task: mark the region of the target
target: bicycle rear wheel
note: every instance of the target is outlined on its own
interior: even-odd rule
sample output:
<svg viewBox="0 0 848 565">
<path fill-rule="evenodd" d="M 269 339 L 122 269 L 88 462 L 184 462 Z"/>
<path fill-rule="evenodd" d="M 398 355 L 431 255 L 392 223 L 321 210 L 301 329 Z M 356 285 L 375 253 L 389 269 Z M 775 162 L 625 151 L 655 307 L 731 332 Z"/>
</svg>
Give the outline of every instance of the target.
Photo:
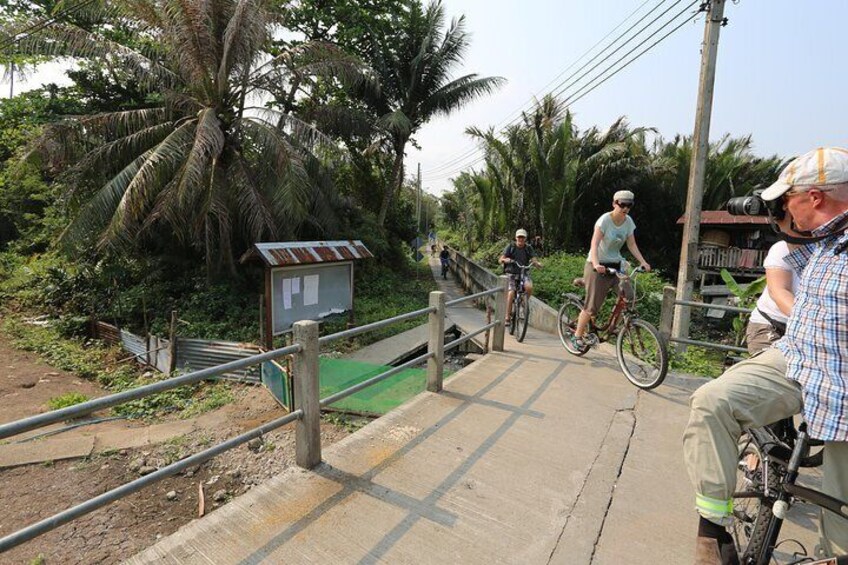
<svg viewBox="0 0 848 565">
<path fill-rule="evenodd" d="M 773 518 L 772 507 L 775 499 L 766 495 L 766 485 L 770 493 L 776 493 L 780 480 L 780 468 L 775 462 L 767 464 L 755 432 L 743 434 L 739 442 L 739 458 L 737 466 L 737 483 L 733 498 L 733 511 L 734 519 L 730 529 L 741 563 L 756 563 L 763 551 L 770 523 Z"/>
<path fill-rule="evenodd" d="M 516 338 L 518 342 L 522 342 L 524 339 L 526 334 L 529 321 L 529 312 L 530 308 L 529 299 L 525 296 L 521 294 L 521 299 L 517 306 L 516 311 L 517 323 L 516 332 Z"/>
<path fill-rule="evenodd" d="M 642 319 L 631 319 L 623 325 L 618 334 L 616 345 L 616 354 L 621 369 L 630 382 L 641 389 L 650 390 L 660 385 L 666 376 L 668 368 L 668 355 L 664 340 L 654 326 Z"/>
<path fill-rule="evenodd" d="M 565 296 L 563 304 L 558 312 L 557 325 L 557 331 L 563 346 L 569 353 L 579 356 L 583 356 L 590 348 L 589 344 L 581 348 L 576 348 L 571 340 L 576 330 L 579 315 L 583 308 L 583 302 L 575 295 L 569 294 Z"/>
</svg>

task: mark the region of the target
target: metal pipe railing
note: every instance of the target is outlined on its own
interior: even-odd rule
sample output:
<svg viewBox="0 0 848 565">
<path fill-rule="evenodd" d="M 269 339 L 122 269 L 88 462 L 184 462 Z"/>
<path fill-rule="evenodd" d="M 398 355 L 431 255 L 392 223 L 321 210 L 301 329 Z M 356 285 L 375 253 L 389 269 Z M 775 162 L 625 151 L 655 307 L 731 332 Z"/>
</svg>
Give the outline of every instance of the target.
<svg viewBox="0 0 848 565">
<path fill-rule="evenodd" d="M 702 347 L 715 349 L 725 351 L 743 353 L 749 353 L 746 348 L 696 340 L 685 338 L 678 338 L 670 337 L 667 339 L 671 342 Z"/>
<path fill-rule="evenodd" d="M 483 291 L 446 302 L 446 307 L 448 307 L 476 299 L 495 294 L 501 292 L 502 288 L 494 288 Z"/>
<path fill-rule="evenodd" d="M 429 314 L 434 311 L 434 308 L 430 307 L 422 309 L 390 318 L 332 334 L 319 338 L 319 344 L 323 345 L 338 340 L 356 336 L 374 330 L 383 328 L 393 324 Z"/>
<path fill-rule="evenodd" d="M 682 300 L 675 300 L 672 304 L 678 305 L 725 311 L 737 313 L 750 314 L 752 309 L 728 305 L 707 303 L 694 301 Z"/>
<path fill-rule="evenodd" d="M 353 394 L 380 382 L 410 367 L 427 360 L 433 356 L 433 353 L 429 352 L 389 370 L 323 399 L 321 399 L 319 403 L 321 407 L 325 407 L 350 396 Z"/>
<path fill-rule="evenodd" d="M 302 348 L 298 343 L 286 347 L 193 372 L 129 390 L 105 396 L 72 406 L 8 423 L 0 426 L 0 439 L 2 439 L 58 422 L 71 419 L 163 391 L 170 390 L 184 385 L 191 384 L 228 372 L 244 368 L 290 354 L 299 352 Z"/>
<path fill-rule="evenodd" d="M 231 439 L 167 466 L 145 476 L 115 488 L 98 496 L 6 536 L 0 539 L 0 553 L 8 550 L 73 520 L 138 491 L 147 486 L 177 473 L 189 467 L 202 463 L 223 452 L 233 448 L 298 419 L 304 414 L 300 409 Z"/>
<path fill-rule="evenodd" d="M 452 349 L 466 342 L 496 326 L 503 323 L 501 320 L 497 320 L 469 333 L 462 337 L 450 342 L 443 347 L 445 351 Z"/>
<path fill-rule="evenodd" d="M 163 479 L 289 423 L 298 421 L 296 436 L 297 463 L 308 468 L 320 462 L 320 429 L 317 424 L 321 409 L 382 381 L 412 366 L 428 361 L 428 390 L 440 391 L 444 350 L 453 348 L 492 328 L 503 330 L 502 316 L 505 302 L 506 282 L 502 280 L 501 287 L 480 292 L 445 304 L 443 293 L 431 293 L 431 306 L 426 308 L 319 338 L 316 322 L 297 322 L 294 328 L 298 343 L 278 349 L 103 397 L 73 406 L 9 423 L 0 426 L 0 440 L 50 424 L 84 415 L 163 391 L 194 383 L 228 372 L 293 354 L 302 374 L 298 374 L 299 384 L 294 391 L 302 403 L 298 409 L 287 415 L 123 485 L 4 537 L 0 539 L 1 553 Z M 321 400 L 318 399 L 318 352 L 320 344 L 358 335 L 423 315 L 430 315 L 431 337 L 427 353 Z M 432 326 L 435 318 L 442 318 L 442 329 L 446 304 L 456 304 L 501 292 L 503 294 L 497 302 L 498 320 L 443 346 L 443 334 L 438 325 Z M 495 340 L 495 350 L 502 349 Z"/>
<path fill-rule="evenodd" d="M 668 286 L 664 288 L 661 312 L 660 332 L 669 342 L 714 349 L 722 351 L 741 353 L 747 353 L 747 349 L 741 347 L 722 344 L 672 336 L 673 317 L 675 306 L 683 306 L 707 309 L 712 309 L 750 315 L 751 310 L 742 307 L 676 299 L 676 291 L 674 287 Z"/>
</svg>

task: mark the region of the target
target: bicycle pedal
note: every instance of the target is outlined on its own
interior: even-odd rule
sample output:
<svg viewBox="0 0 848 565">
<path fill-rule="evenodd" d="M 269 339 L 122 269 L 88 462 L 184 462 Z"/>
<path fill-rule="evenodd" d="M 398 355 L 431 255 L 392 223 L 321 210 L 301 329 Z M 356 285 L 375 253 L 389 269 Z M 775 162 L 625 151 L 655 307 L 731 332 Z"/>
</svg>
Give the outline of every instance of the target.
<svg viewBox="0 0 848 565">
<path fill-rule="evenodd" d="M 591 347 L 595 347 L 599 345 L 599 339 L 597 335 L 592 333 L 585 335 L 584 338 L 585 342 Z"/>
</svg>

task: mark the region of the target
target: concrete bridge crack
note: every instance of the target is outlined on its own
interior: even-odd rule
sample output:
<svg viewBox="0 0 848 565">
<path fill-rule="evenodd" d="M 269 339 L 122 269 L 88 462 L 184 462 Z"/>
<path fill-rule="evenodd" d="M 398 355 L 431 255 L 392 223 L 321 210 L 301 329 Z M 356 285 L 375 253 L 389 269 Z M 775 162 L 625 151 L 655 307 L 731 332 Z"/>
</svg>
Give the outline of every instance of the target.
<svg viewBox="0 0 848 565">
<path fill-rule="evenodd" d="M 639 397 L 637 393 L 631 397 L 632 401 L 614 411 L 599 449 L 588 470 L 554 547 L 551 552 L 548 560 L 548 564 L 591 563 L 594 558 L 614 497 L 617 484 L 624 467 L 636 426 L 636 408 Z"/>
</svg>

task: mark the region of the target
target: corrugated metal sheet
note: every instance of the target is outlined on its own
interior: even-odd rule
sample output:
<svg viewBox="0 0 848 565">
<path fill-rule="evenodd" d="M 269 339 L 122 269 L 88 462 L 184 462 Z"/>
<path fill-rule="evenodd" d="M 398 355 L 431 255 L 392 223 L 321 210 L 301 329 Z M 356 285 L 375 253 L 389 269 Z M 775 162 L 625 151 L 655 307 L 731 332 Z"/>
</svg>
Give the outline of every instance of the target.
<svg viewBox="0 0 848 565">
<path fill-rule="evenodd" d="M 146 340 L 129 332 L 124 330 L 120 330 L 121 342 L 124 348 L 130 353 L 139 356 L 140 361 L 144 361 L 144 357 L 147 350 Z"/>
<path fill-rule="evenodd" d="M 117 327 L 101 321 L 97 321 L 94 325 L 94 338 L 99 339 L 110 344 L 118 344 L 121 340 L 120 331 Z"/>
<path fill-rule="evenodd" d="M 178 338 L 177 347 L 177 368 L 184 370 L 198 370 L 216 366 L 260 353 L 260 349 L 257 345 L 224 341 L 184 338 Z M 259 383 L 260 377 L 259 366 L 254 366 L 238 372 L 224 374 L 221 378 Z"/>
<path fill-rule="evenodd" d="M 761 216 L 735 216 L 724 210 L 707 210 L 701 212 L 700 221 L 701 225 L 738 225 L 742 226 L 757 225 L 765 225 L 769 223 L 769 218 Z M 677 224 L 683 224 L 686 216 L 684 215 L 678 219 Z"/>
<path fill-rule="evenodd" d="M 360 240 L 344 240 L 342 241 L 283 242 L 267 243 L 258 243 L 242 257 L 241 262 L 256 258 L 260 259 L 267 265 L 273 267 L 347 261 L 374 257 Z"/>
</svg>

